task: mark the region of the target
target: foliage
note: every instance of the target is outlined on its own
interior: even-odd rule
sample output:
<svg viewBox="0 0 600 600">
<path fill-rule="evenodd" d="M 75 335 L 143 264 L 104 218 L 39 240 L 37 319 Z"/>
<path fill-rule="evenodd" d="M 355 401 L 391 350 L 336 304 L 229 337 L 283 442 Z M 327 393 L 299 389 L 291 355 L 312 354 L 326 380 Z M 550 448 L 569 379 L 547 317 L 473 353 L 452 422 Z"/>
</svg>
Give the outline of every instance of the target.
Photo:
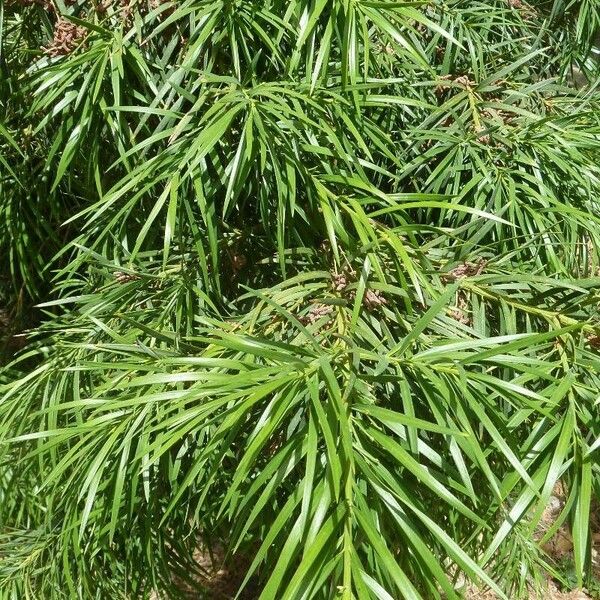
<svg viewBox="0 0 600 600">
<path fill-rule="evenodd" d="M 590 505 L 600 494 L 600 316 L 600 81 L 593 43 L 600 21 L 600 1 L 445 0 L 402 2 L 391 0 L 245 0 L 123 1 L 4 0 L 1 4 L 0 246 L 11 311 L 41 302 L 43 317 L 27 346 L 1 374 L 0 598 L 144 598 L 155 592 L 175 598 L 174 580 L 192 572 L 198 544 L 226 543 L 229 560 L 251 559 L 246 579 L 261 589 L 260 599 L 359 598 L 457 598 L 452 579 L 460 574 L 506 598 L 517 598 L 537 578 L 545 559 L 535 531 L 557 480 L 569 489 L 557 526 L 571 524 L 577 585 L 591 578 Z M 583 89 L 573 85 L 573 69 L 588 79 Z"/>
</svg>

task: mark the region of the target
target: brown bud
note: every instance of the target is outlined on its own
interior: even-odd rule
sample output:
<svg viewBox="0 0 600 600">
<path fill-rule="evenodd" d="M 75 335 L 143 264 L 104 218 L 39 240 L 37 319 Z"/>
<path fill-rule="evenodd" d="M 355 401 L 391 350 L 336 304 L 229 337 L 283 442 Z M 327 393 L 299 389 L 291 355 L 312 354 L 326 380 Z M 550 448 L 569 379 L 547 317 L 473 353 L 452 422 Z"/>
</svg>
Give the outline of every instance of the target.
<svg viewBox="0 0 600 600">
<path fill-rule="evenodd" d="M 55 24 L 53 35 L 53 39 L 49 46 L 43 48 L 44 52 L 51 57 L 56 57 L 66 55 L 71 53 L 81 45 L 87 33 L 86 28 L 76 25 L 64 18 L 60 17 Z"/>
</svg>

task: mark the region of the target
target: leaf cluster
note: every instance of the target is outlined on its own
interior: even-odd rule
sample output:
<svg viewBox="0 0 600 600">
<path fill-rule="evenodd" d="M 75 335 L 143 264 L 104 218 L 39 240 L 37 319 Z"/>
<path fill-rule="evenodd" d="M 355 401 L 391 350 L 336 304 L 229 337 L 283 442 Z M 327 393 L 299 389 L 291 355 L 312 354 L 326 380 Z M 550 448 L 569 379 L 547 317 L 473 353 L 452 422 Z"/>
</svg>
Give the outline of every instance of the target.
<svg viewBox="0 0 600 600">
<path fill-rule="evenodd" d="M 225 546 L 224 563 L 248 562 L 239 584 L 257 589 L 260 599 L 459 599 L 459 577 L 512 599 L 543 583 L 540 568 L 553 569 L 541 547 L 560 525 L 571 527 L 577 585 L 592 581 L 590 516 L 600 495 L 600 93 L 596 41 L 600 2 L 495 0 L 412 2 L 389 0 L 217 0 L 80 2 L 8 0 L 0 3 L 0 105 L 0 271 L 10 312 L 24 315 L 35 302 L 42 316 L 24 348 L 0 374 L 0 598 L 116 598 L 177 597 L 177 581 L 197 578 L 197 548 Z M 540 532 L 544 510 L 558 481 L 567 490 L 565 507 L 551 530 Z"/>
</svg>

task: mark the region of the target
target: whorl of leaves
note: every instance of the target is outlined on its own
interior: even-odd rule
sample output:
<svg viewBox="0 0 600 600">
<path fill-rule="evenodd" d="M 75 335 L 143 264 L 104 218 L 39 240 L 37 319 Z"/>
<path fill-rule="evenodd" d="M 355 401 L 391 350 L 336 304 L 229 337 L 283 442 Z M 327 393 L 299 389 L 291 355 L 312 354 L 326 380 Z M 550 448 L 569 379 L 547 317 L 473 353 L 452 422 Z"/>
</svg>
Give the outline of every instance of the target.
<svg viewBox="0 0 600 600">
<path fill-rule="evenodd" d="M 27 345 L 0 374 L 0 598 L 118 598 L 177 597 L 177 581 L 196 579 L 198 547 L 226 547 L 225 562 L 247 566 L 243 583 L 263 599 L 456 599 L 459 573 L 503 598 L 517 598 L 539 582 L 544 558 L 537 524 L 558 480 L 568 492 L 558 523 L 571 527 L 578 584 L 591 575 L 590 509 L 600 494 L 600 272 L 600 78 L 594 39 L 600 24 L 600 0 L 435 0 L 431 2 L 380 0 L 5 1 L 0 2 L 0 245 L 3 313 L 7 327 L 36 318 L 40 326 L 27 334 Z M 13 351 L 25 341 L 12 333 L 4 335 Z"/>
</svg>

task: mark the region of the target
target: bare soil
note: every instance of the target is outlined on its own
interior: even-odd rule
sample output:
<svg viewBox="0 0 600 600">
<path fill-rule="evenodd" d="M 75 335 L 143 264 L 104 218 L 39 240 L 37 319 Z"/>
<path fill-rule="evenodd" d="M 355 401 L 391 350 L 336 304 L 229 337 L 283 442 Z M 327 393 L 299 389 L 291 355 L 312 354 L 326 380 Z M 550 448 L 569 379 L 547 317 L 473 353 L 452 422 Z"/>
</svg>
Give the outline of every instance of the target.
<svg viewBox="0 0 600 600">
<path fill-rule="evenodd" d="M 573 563 L 573 540 L 567 525 L 563 525 L 559 528 L 554 536 L 546 543 L 542 547 L 550 559 L 556 563 Z M 566 494 L 560 483 L 555 486 L 549 504 L 542 516 L 540 527 L 536 535 L 536 539 L 542 539 L 544 535 L 557 520 L 564 506 L 566 499 Z M 586 590 L 561 591 L 556 582 L 548 577 L 547 588 L 541 596 L 533 590 L 530 591 L 529 600 L 598 600 L 598 596 L 591 597 Z M 592 566 L 595 577 L 600 581 L 600 506 L 596 505 L 591 512 L 592 544 Z M 466 600 L 497 600 L 497 596 L 493 592 L 479 590 L 473 586 L 469 587 L 465 596 Z"/>
<path fill-rule="evenodd" d="M 248 562 L 243 559 L 236 559 L 235 565 L 226 565 L 223 548 L 216 548 L 210 555 L 206 549 L 198 549 L 194 557 L 200 572 L 193 578 L 205 591 L 202 597 L 211 600 L 230 600 L 234 598 L 249 566 Z M 573 561 L 573 541 L 567 526 L 563 524 L 549 541 L 543 545 L 543 549 L 552 561 L 558 563 L 568 563 Z M 598 600 L 598 597 L 589 595 L 586 590 L 561 591 L 557 583 L 548 577 L 545 590 L 541 594 L 531 589 L 528 600 Z M 554 490 L 547 508 L 543 513 L 540 526 L 536 534 L 536 539 L 541 539 L 548 530 L 556 521 L 564 506 L 566 498 L 562 487 L 559 483 Z M 592 528 L 593 566 L 595 575 L 600 581 L 600 507 L 596 506 L 591 512 Z M 479 589 L 469 584 L 464 592 L 466 600 L 497 600 L 497 596 L 492 591 Z M 174 582 L 189 600 L 199 598 L 198 593 L 188 584 L 180 581 Z M 250 584 L 240 600 L 255 600 L 259 594 Z"/>
</svg>

